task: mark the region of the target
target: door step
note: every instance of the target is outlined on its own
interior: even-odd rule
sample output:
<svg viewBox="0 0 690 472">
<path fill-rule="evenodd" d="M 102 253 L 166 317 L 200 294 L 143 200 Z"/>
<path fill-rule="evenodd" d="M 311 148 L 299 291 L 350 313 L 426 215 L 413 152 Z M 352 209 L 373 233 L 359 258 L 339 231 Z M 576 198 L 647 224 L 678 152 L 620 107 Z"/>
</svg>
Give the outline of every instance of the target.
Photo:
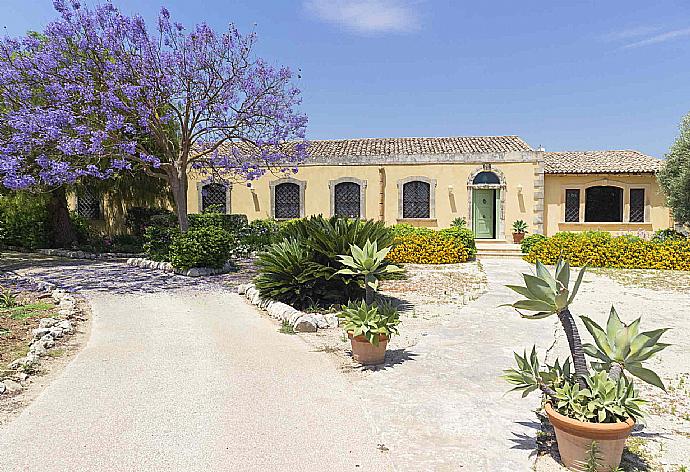
<svg viewBox="0 0 690 472">
<path fill-rule="evenodd" d="M 477 258 L 522 258 L 524 254 L 522 252 L 519 244 L 513 244 L 503 240 L 476 240 L 475 242 L 477 249 Z"/>
</svg>

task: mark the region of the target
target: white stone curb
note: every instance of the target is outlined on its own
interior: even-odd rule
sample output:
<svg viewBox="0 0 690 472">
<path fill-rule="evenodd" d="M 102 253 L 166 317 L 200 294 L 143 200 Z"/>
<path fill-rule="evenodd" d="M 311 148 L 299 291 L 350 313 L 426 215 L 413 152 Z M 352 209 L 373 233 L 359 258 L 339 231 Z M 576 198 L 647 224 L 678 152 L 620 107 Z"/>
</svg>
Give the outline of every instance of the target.
<svg viewBox="0 0 690 472">
<path fill-rule="evenodd" d="M 61 249 L 36 249 L 36 252 L 44 255 L 53 256 L 76 259 L 89 259 L 93 260 L 98 259 L 120 259 L 131 258 L 133 254 L 131 253 L 94 253 Z"/>
<path fill-rule="evenodd" d="M 29 347 L 29 352 L 23 357 L 17 359 L 8 365 L 9 369 L 17 371 L 16 376 L 21 382 L 25 382 L 29 377 L 29 373 L 35 370 L 40 364 L 40 358 L 47 355 L 49 350 L 55 346 L 55 340 L 74 333 L 75 329 L 72 319 L 76 317 L 78 311 L 76 298 L 63 290 L 54 288 L 51 292 L 51 296 L 57 304 L 58 314 L 66 319 L 50 318 L 42 318 L 39 322 L 39 327 L 32 331 L 33 339 Z M 8 377 L 0 382 L 0 394 L 7 392 L 12 393 L 19 391 L 23 388 L 22 384 Z"/>
<path fill-rule="evenodd" d="M 184 270 L 174 268 L 170 262 L 158 262 L 143 258 L 130 258 L 125 262 L 129 265 L 144 268 L 158 270 L 184 276 L 195 277 L 215 275 L 229 272 L 235 266 L 228 261 L 223 268 L 219 269 L 201 267 Z"/>
<path fill-rule="evenodd" d="M 298 310 L 282 302 L 268 300 L 261 298 L 258 289 L 252 284 L 243 284 L 238 286 L 237 290 L 238 294 L 243 295 L 254 305 L 261 309 L 265 310 L 272 318 L 289 323 L 296 332 L 315 332 L 319 329 L 336 328 L 339 326 L 339 320 L 335 314 L 309 314 Z"/>
</svg>

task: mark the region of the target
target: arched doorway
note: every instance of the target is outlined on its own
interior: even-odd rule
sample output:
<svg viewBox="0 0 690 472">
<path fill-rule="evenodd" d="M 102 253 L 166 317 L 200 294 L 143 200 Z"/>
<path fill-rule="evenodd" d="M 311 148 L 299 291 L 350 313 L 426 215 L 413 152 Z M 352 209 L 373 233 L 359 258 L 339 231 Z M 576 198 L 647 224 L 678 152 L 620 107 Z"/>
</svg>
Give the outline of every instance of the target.
<svg viewBox="0 0 690 472">
<path fill-rule="evenodd" d="M 483 167 L 474 172 L 469 176 L 468 183 L 470 226 L 477 239 L 498 239 L 503 237 L 505 225 L 504 220 L 505 180 L 503 175 L 499 170 Z"/>
</svg>

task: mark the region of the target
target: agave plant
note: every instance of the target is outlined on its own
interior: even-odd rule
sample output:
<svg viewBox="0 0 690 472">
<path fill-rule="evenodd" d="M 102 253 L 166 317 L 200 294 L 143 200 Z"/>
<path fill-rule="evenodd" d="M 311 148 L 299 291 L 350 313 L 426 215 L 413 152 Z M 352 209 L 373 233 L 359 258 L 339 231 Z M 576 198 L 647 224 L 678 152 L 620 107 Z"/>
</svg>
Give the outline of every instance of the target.
<svg viewBox="0 0 690 472">
<path fill-rule="evenodd" d="M 12 308 L 17 306 L 18 304 L 16 296 L 10 287 L 0 287 L 0 307 L 5 308 Z"/>
<path fill-rule="evenodd" d="M 377 305 L 368 304 L 364 301 L 358 302 L 351 302 L 347 305 L 342 306 L 342 311 L 337 315 L 344 320 L 343 326 L 346 332 L 351 332 L 355 338 L 361 335 L 365 337 L 369 343 L 378 346 L 380 340 L 380 336 L 384 335 L 389 338 L 393 335 L 398 335 L 397 326 L 400 322 L 399 314 L 396 308 L 389 303 L 385 303 Z"/>
<path fill-rule="evenodd" d="M 345 255 L 338 255 L 338 261 L 347 267 L 338 271 L 336 274 L 361 276 L 364 278 L 365 292 L 365 300 L 368 305 L 372 304 L 374 300 L 374 293 L 378 288 L 378 279 L 386 274 L 398 273 L 404 270 L 399 267 L 386 262 L 385 259 L 391 248 L 385 247 L 379 250 L 377 241 L 373 241 L 367 240 L 362 248 L 354 244 L 349 247 L 353 256 Z"/>
<path fill-rule="evenodd" d="M 580 317 L 594 340 L 595 344 L 586 343 L 583 347 L 586 354 L 598 360 L 598 362 L 592 362 L 592 367 L 597 370 L 608 372 L 611 379 L 617 380 L 624 370 L 646 382 L 665 390 L 663 383 L 657 374 L 649 369 L 642 367 L 642 362 L 647 360 L 653 355 L 669 346 L 669 344 L 659 343 L 659 339 L 669 328 L 665 328 L 639 333 L 640 317 L 628 325 L 621 321 L 614 307 L 612 306 L 605 330 L 585 315 Z"/>
<path fill-rule="evenodd" d="M 556 402 L 555 406 L 563 415 L 585 422 L 608 423 L 623 421 L 629 417 L 638 420 L 643 417 L 642 405 L 647 402 L 638 397 L 632 383 L 625 378 L 621 378 L 615 381 L 607 377 L 607 373 L 602 371 L 586 378 L 586 388 L 581 389 L 578 383 L 566 383 L 560 387 L 556 387 Z"/>
<path fill-rule="evenodd" d="M 541 366 L 534 346 L 529 356 L 526 351 L 521 355 L 515 354 L 517 368 L 504 370 L 503 378 L 515 386 L 513 390 L 522 391 L 524 396 L 539 388 L 547 400 L 562 414 L 586 422 L 614 422 L 623 421 L 627 418 L 639 419 L 643 416 L 642 407 L 644 401 L 637 396 L 632 380 L 621 374 L 628 372 L 644 381 L 663 389 L 663 383 L 656 373 L 643 367 L 642 363 L 669 345 L 657 342 L 667 329 L 639 332 L 639 319 L 627 325 L 621 321 L 615 309 L 611 310 L 605 330 L 586 316 L 580 317 L 594 340 L 594 344 L 583 345 L 569 307 L 578 291 L 584 274 L 584 268 L 570 289 L 570 268 L 567 262 L 559 260 L 553 275 L 538 261 L 536 265 L 536 275 L 524 274 L 525 286 L 507 286 L 525 297 L 512 305 L 524 318 L 539 319 L 556 313 L 566 333 L 572 358 L 572 370 L 570 359 L 561 364 L 558 360 L 552 365 Z M 596 359 L 591 363 L 596 373 L 590 374 L 584 354 Z M 524 314 L 521 310 L 537 313 Z"/>
<path fill-rule="evenodd" d="M 509 305 L 517 310 L 526 319 L 540 319 L 556 314 L 562 325 L 568 341 L 575 374 L 581 387 L 585 388 L 584 378 L 588 376 L 588 370 L 582 343 L 573 316 L 568 309 L 578 291 L 586 269 L 582 268 L 571 289 L 570 286 L 570 267 L 568 262 L 559 258 L 553 276 L 541 262 L 536 261 L 536 275 L 523 274 L 525 286 L 509 285 L 506 286 L 526 298 Z M 520 310 L 535 312 L 535 314 L 523 314 Z"/>
</svg>

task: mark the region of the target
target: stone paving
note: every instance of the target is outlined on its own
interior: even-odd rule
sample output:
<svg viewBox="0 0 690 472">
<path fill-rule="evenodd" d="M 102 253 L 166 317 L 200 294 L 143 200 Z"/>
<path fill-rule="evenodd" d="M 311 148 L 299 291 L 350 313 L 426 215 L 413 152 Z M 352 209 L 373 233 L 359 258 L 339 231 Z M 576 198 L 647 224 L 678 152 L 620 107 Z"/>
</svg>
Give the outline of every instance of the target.
<svg viewBox="0 0 690 472">
<path fill-rule="evenodd" d="M 550 356 L 567 357 L 567 342 L 555 317 L 543 320 L 524 320 L 512 308 L 499 306 L 514 301 L 517 295 L 504 286 L 521 282 L 521 272 L 531 272 L 531 266 L 520 260 L 486 259 L 482 261 L 488 280 L 487 293 L 464 307 L 459 307 L 416 344 L 406 349 L 405 361 L 391 367 L 353 377 L 359 395 L 365 400 L 384 444 L 390 450 L 398 471 L 528 471 L 537 466 L 540 471 L 562 470 L 549 455 L 536 460 L 536 437 L 540 427 L 534 412 L 540 401 L 536 394 L 523 399 L 518 394 L 506 393 L 511 387 L 500 378 L 502 370 L 514 364 L 513 352 L 536 345 L 541 356 L 553 345 Z M 690 288 L 681 293 L 622 286 L 608 278 L 589 273 L 572 308 L 575 314 L 586 314 L 601 323 L 605 322 L 611 303 L 615 303 L 625 322 L 643 316 L 642 329 L 664 326 L 674 327 L 666 341 L 673 343 L 652 365 L 669 384 L 677 385 L 690 371 L 690 319 L 685 313 L 690 305 Z M 628 470 L 660 470 L 677 472 L 680 466 L 690 465 L 690 419 L 687 400 L 690 390 L 678 390 L 669 395 L 642 387 L 652 400 L 655 413 L 645 429 L 635 433 L 637 444 L 643 444 L 644 468 Z M 588 340 L 588 332 L 581 326 L 581 335 Z"/>
<path fill-rule="evenodd" d="M 225 286 L 233 287 L 250 281 L 254 274 L 254 269 L 249 261 L 239 261 L 239 271 L 204 278 L 186 277 L 153 269 L 133 268 L 126 265 L 125 261 L 69 259 L 30 253 L 3 252 L 0 256 L 0 270 L 10 270 L 22 275 L 53 283 L 67 291 L 73 291 L 117 294 L 148 293 L 178 289 L 191 289 L 202 290 L 215 289 Z"/>
</svg>

